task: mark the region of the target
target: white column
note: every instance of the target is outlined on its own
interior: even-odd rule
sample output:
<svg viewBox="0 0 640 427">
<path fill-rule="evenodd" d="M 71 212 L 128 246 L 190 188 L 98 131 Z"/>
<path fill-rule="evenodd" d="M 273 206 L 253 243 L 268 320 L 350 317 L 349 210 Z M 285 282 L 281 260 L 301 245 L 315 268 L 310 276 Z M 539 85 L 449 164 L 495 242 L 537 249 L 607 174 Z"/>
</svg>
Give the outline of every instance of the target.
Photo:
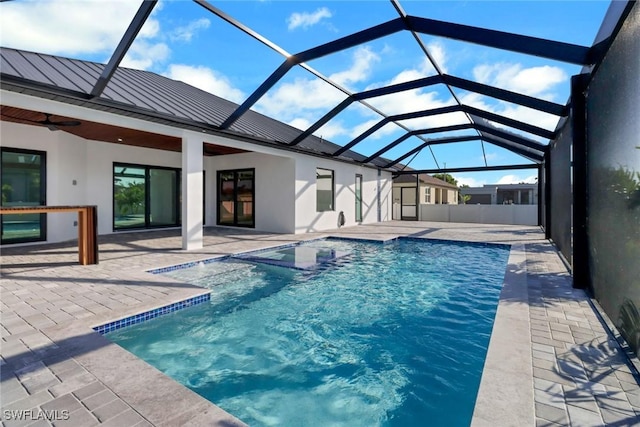
<svg viewBox="0 0 640 427">
<path fill-rule="evenodd" d="M 189 250 L 200 249 L 203 245 L 203 143 L 202 138 L 198 134 L 184 133 L 182 141 L 182 249 Z"/>
</svg>

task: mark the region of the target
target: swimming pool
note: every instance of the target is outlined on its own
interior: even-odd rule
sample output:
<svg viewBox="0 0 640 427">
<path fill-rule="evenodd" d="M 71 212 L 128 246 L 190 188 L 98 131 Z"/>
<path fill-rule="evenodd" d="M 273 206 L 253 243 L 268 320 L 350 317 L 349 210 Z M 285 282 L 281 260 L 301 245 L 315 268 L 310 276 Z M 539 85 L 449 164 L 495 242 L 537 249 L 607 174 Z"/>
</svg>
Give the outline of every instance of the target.
<svg viewBox="0 0 640 427">
<path fill-rule="evenodd" d="M 212 289 L 212 301 L 111 333 L 105 336 L 250 425 L 302 426 L 307 425 L 384 426 L 440 425 L 445 426 L 466 425 L 470 423 L 509 252 L 508 246 L 471 244 L 437 241 L 406 240 L 385 244 L 332 240 L 313 241 L 302 246 L 337 252 L 341 256 L 319 259 L 315 268 L 295 269 L 236 257 L 165 274 Z"/>
</svg>

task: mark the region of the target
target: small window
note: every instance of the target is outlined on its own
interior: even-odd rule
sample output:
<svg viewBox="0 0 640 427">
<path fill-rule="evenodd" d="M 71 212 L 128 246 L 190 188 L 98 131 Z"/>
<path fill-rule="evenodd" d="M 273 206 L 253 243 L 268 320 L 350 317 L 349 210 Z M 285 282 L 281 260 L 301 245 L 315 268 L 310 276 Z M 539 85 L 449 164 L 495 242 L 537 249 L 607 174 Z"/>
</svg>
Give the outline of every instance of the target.
<svg viewBox="0 0 640 427">
<path fill-rule="evenodd" d="M 429 187 L 425 187 L 425 203 L 431 203 L 431 188 Z"/>
<path fill-rule="evenodd" d="M 355 191 L 355 218 L 356 222 L 362 222 L 362 181 L 363 177 L 359 174 L 356 174 Z"/>
<path fill-rule="evenodd" d="M 335 210 L 334 203 L 334 172 L 331 170 L 316 168 L 316 180 L 317 202 L 317 212 L 331 211 Z"/>
</svg>

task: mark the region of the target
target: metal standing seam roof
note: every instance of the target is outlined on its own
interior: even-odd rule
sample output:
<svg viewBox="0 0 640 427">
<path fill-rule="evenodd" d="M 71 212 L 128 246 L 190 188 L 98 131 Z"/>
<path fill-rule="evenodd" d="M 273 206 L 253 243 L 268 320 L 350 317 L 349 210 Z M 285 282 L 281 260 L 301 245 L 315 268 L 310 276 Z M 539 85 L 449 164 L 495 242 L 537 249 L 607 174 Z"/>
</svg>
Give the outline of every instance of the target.
<svg viewBox="0 0 640 427">
<path fill-rule="evenodd" d="M 118 67 L 99 98 L 91 98 L 90 92 L 103 71 L 105 64 L 7 48 L 0 46 L 0 84 L 3 89 L 14 90 L 16 86 L 73 96 L 81 100 L 87 106 L 102 110 L 101 104 L 120 108 L 121 112 L 132 110 L 144 116 L 148 114 L 176 120 L 176 125 L 185 121 L 212 130 L 218 128 L 229 115 L 238 108 L 237 104 L 182 82 L 170 79 L 152 72 Z M 275 148 L 291 149 L 287 143 L 303 132 L 291 126 L 250 110 L 229 128 L 230 134 L 247 136 L 249 143 L 254 137 L 263 142 L 271 142 Z M 341 146 L 310 134 L 296 148 L 300 151 L 316 155 L 327 155 L 338 150 Z M 361 162 L 366 156 L 349 150 L 337 158 L 343 160 Z M 387 159 L 380 158 L 372 160 L 370 166 L 381 167 L 388 163 Z"/>
</svg>

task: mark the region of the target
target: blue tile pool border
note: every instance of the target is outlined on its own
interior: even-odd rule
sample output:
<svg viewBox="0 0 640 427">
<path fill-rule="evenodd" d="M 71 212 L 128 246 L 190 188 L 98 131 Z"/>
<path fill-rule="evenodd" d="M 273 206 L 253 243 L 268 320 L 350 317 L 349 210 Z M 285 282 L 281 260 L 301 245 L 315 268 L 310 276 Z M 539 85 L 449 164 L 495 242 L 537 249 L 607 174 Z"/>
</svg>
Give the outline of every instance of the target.
<svg viewBox="0 0 640 427">
<path fill-rule="evenodd" d="M 146 270 L 147 273 L 156 274 L 161 274 L 173 271 L 189 268 L 204 264 L 208 264 L 214 262 L 218 262 L 227 259 L 231 257 L 231 255 L 225 255 L 223 256 L 215 257 L 198 261 L 194 261 L 186 263 L 169 266 Z"/>
<path fill-rule="evenodd" d="M 99 326 L 93 327 L 93 330 L 102 335 L 112 332 L 125 327 L 141 323 L 151 319 L 177 311 L 182 309 L 210 301 L 211 295 L 209 293 L 204 294 L 158 308 L 107 323 Z"/>
</svg>

